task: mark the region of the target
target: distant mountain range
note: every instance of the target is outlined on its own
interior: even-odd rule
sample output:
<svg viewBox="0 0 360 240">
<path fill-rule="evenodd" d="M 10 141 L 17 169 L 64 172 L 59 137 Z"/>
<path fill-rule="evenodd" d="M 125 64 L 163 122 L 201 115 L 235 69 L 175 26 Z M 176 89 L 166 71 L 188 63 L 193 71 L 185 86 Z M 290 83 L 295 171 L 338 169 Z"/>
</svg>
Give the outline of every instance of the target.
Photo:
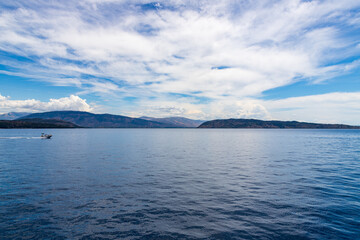
<svg viewBox="0 0 360 240">
<path fill-rule="evenodd" d="M 196 128 L 194 127 L 203 128 L 298 128 L 302 129 L 306 128 L 329 129 L 360 129 L 360 126 L 354 126 L 339 124 L 325 124 L 291 121 L 266 121 L 254 119 L 224 119 L 208 121 L 195 120 L 181 117 L 155 118 L 151 117 L 132 118 L 126 116 L 107 114 L 95 114 L 87 112 L 77 111 L 54 111 L 52 112 L 35 113 L 31 114 L 14 112 L 6 114 L 1 114 L 0 117 L 11 119 L 17 116 L 22 116 L 14 120 L 1 121 L 0 128 L 38 128 L 67 127 L 72 128 L 76 127 L 95 128 Z"/>
<path fill-rule="evenodd" d="M 146 120 L 159 122 L 175 126 L 179 127 L 190 128 L 195 128 L 201 125 L 201 124 L 206 121 L 199 120 L 195 120 L 182 117 L 173 117 L 161 118 L 145 117 L 146 116 L 140 118 Z"/>
<path fill-rule="evenodd" d="M 312 123 L 292 121 L 267 121 L 252 119 L 224 119 L 220 120 L 214 120 L 205 122 L 198 127 L 201 128 L 284 128 L 307 129 L 360 129 L 360 126 L 354 126 L 339 124 L 324 124 Z"/>
<path fill-rule="evenodd" d="M 36 119 L 32 119 L 12 120 L 0 120 L 0 128 L 79 128 L 79 126 L 72 123 L 60 120 L 52 119 L 42 119 L 34 118 Z"/>
<path fill-rule="evenodd" d="M 107 114 L 95 114 L 87 112 L 75 111 L 54 111 L 52 112 L 36 113 L 25 116 L 19 119 L 31 119 L 35 118 L 48 119 L 55 119 L 70 122 L 77 125 L 82 127 L 93 128 L 162 128 L 175 127 L 175 126 L 163 123 L 137 118 L 133 118 L 124 116 Z"/>
<path fill-rule="evenodd" d="M 24 116 L 18 119 L 31 119 L 35 118 L 48 119 L 56 119 L 66 121 L 77 125 L 82 127 L 95 128 L 175 128 L 194 127 L 198 127 L 203 121 L 189 119 L 180 117 L 160 118 L 143 117 L 141 118 L 133 118 L 124 116 L 107 114 L 95 114 L 87 112 L 75 111 L 55 111 L 53 112 L 35 113 Z"/>
<path fill-rule="evenodd" d="M 8 112 L 10 113 L 0 114 L 0 120 L 15 120 L 15 119 L 23 117 L 30 114 L 31 113 L 23 112 Z"/>
</svg>

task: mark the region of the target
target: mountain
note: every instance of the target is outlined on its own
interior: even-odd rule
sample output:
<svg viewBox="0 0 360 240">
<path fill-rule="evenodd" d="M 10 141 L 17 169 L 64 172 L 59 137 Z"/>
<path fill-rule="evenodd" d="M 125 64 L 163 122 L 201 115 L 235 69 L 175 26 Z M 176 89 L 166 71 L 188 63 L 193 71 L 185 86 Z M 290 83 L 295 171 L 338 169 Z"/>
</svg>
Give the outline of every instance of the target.
<svg viewBox="0 0 360 240">
<path fill-rule="evenodd" d="M 52 112 L 36 113 L 28 115 L 18 119 L 31 119 L 35 118 L 48 119 L 56 119 L 65 121 L 70 122 L 77 125 L 82 127 L 97 128 L 163 128 L 176 127 L 176 126 L 164 123 L 153 121 L 149 121 L 144 119 L 134 118 L 124 116 L 107 114 L 95 114 L 87 112 L 77 111 L 54 111 Z"/>
<path fill-rule="evenodd" d="M 312 123 L 292 121 L 267 121 L 252 119 L 223 119 L 217 120 L 208 121 L 200 125 L 199 128 L 298 128 L 305 129 L 303 128 L 320 129 L 360 129 L 360 126 L 352 126 L 340 124 L 324 124 Z"/>
<path fill-rule="evenodd" d="M 30 114 L 31 113 L 23 112 L 8 112 L 10 113 L 0 114 L 0 120 L 15 120 L 15 119 L 23 117 Z"/>
<path fill-rule="evenodd" d="M 176 126 L 176 127 L 187 128 L 195 128 L 202 124 L 204 121 L 199 120 L 195 120 L 182 117 L 174 117 L 160 118 L 144 117 L 146 116 L 140 118 L 146 120 L 159 122 Z"/>
<path fill-rule="evenodd" d="M 36 119 L 32 119 L 12 120 L 0 120 L 0 128 L 77 128 L 80 127 L 72 123 L 60 120 L 52 119 L 40 119 L 34 118 Z"/>
</svg>

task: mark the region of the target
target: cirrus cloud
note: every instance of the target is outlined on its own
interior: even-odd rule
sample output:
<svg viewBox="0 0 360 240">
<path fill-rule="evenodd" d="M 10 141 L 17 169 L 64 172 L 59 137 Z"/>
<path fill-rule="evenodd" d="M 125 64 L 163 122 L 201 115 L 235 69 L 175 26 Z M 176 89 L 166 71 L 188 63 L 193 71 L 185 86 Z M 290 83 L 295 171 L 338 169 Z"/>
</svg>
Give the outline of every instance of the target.
<svg viewBox="0 0 360 240">
<path fill-rule="evenodd" d="M 6 53 L 0 60 L 0 64 L 6 66 L 2 73 L 50 83 L 56 86 L 72 86 L 79 89 L 78 94 L 97 93 L 105 101 L 117 102 L 122 108 L 111 108 L 112 112 L 127 113 L 129 108 L 145 113 L 151 109 L 158 115 L 181 113 L 192 117 L 196 112 L 205 118 L 221 116 L 261 116 L 267 118 L 272 112 L 257 104 L 265 91 L 306 80 L 309 84 L 319 84 L 359 69 L 360 65 L 358 59 L 360 52 L 358 36 L 353 32 L 358 32 L 360 26 L 357 11 L 360 7 L 359 1 L 316 1 L 288 0 L 243 1 L 227 0 L 218 2 L 165 0 L 153 2 L 144 0 L 127 1 L 123 0 L 96 0 L 68 1 L 66 5 L 62 1 L 20 0 L 15 3 L 8 2 L 0 11 L 0 50 Z M 138 99 L 135 106 L 121 100 L 129 97 Z M 174 93 L 181 97 L 174 98 Z"/>
</svg>

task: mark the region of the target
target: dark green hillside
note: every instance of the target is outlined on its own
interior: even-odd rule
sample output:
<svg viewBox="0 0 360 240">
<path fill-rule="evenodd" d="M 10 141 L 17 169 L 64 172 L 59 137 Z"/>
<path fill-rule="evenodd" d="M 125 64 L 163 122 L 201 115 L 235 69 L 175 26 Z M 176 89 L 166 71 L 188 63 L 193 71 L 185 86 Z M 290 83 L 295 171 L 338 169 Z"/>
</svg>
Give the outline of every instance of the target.
<svg viewBox="0 0 360 240">
<path fill-rule="evenodd" d="M 208 121 L 200 125 L 199 128 L 283 128 L 306 129 L 360 129 L 360 126 L 354 126 L 339 124 L 326 124 L 312 123 L 292 121 L 267 121 L 252 119 L 223 119 L 217 120 Z"/>
</svg>

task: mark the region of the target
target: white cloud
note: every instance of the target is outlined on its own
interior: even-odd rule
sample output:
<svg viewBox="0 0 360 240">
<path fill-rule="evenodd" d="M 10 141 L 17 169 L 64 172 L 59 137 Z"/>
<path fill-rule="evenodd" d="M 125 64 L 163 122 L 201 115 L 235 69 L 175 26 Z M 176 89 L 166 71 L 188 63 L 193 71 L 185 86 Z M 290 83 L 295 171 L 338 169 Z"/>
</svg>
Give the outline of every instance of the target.
<svg viewBox="0 0 360 240">
<path fill-rule="evenodd" d="M 130 1 L 120 0 L 81 0 L 66 4 L 54 1 L 47 3 L 43 1 L 18 1 L 16 10 L 5 10 L 0 13 L 0 50 L 28 57 L 31 61 L 20 63 L 13 59 L 0 59 L 0 63 L 13 68 L 13 75 L 18 74 L 59 86 L 74 86 L 80 89 L 78 94 L 97 93 L 111 101 L 116 93 L 120 97 L 135 96 L 140 99 L 137 106 L 123 106 L 119 111 L 135 114 L 132 108 L 145 115 L 181 114 L 203 118 L 228 117 L 254 117 L 269 118 L 275 103 L 264 103 L 256 100 L 264 91 L 305 79 L 314 83 L 322 82 L 358 68 L 358 62 L 340 63 L 342 59 L 349 59 L 360 53 L 357 40 L 345 31 L 352 31 L 360 26 L 353 21 L 360 16 L 352 11 L 360 6 L 360 1 L 303 1 L 299 0 L 289 1 L 231 1 L 159 1 L 147 10 L 141 10 L 141 4 L 152 3 L 145 0 Z M 207 97 L 209 102 L 194 103 L 191 97 Z M 167 97 L 170 93 L 189 95 L 189 99 Z M 287 115 L 276 112 L 277 116 L 290 117 Z M 229 68 L 216 69 L 222 66 Z"/>
<path fill-rule="evenodd" d="M 248 98 L 240 100 L 224 98 L 204 104 L 195 104 L 189 99 L 185 98 L 175 101 L 171 101 L 164 99 L 158 99 L 151 102 L 144 101 L 135 106 L 121 109 L 123 114 L 135 117 L 146 116 L 164 117 L 173 116 L 185 116 L 190 118 L 208 120 L 215 119 L 238 118 L 251 118 L 267 120 L 287 120 L 291 121 L 295 120 L 300 121 L 324 123 L 340 123 L 356 125 L 360 125 L 358 116 L 360 116 L 360 92 L 337 92 L 333 93 L 295 97 L 277 100 L 261 100 Z"/>
<path fill-rule="evenodd" d="M 186 97 L 180 100 L 174 100 L 158 99 L 151 102 L 147 101 L 141 101 L 135 106 L 122 104 L 121 114 L 134 117 L 147 116 L 161 117 L 176 116 L 183 116 L 195 119 L 209 120 L 214 119 L 239 118 L 251 118 L 267 120 L 292 120 L 323 123 L 342 123 L 356 125 L 360 125 L 358 118 L 353 116 L 360 116 L 360 92 L 337 92 L 325 94 L 314 95 L 299 97 L 295 97 L 277 100 L 260 100 L 248 98 L 243 100 L 229 99 L 225 98 L 207 103 L 195 104 Z M 43 102 L 34 99 L 22 100 L 13 100 L 8 97 L 0 95 L 0 112 L 4 113 L 13 111 L 22 112 L 34 112 L 51 111 L 70 110 L 103 112 L 104 108 L 101 109 L 94 105 L 90 106 L 84 99 L 74 95 L 68 97 L 57 99 L 51 99 L 47 102 Z"/>
<path fill-rule="evenodd" d="M 185 93 L 201 89 L 205 96 L 217 97 L 230 92 L 225 89 L 233 89 L 233 95 L 241 97 L 255 96 L 265 90 L 290 83 L 295 76 L 317 77 L 326 75 L 327 71 L 322 65 L 325 56 L 332 58 L 337 55 L 327 56 L 329 51 L 340 47 L 346 47 L 347 42 L 337 36 L 336 25 L 321 27 L 315 26 L 325 21 L 332 22 L 343 12 L 355 4 L 337 4 L 331 1 L 323 3 L 319 2 L 285 1 L 263 4 L 256 2 L 244 12 L 234 16 L 228 14 L 232 1 L 226 1 L 221 4 L 211 4 L 199 3 L 195 9 L 180 8 L 176 12 L 165 9 L 140 13 L 129 8 L 124 15 L 114 16 L 110 20 L 98 10 L 93 10 L 88 13 L 70 7 L 35 9 L 20 9 L 3 13 L 1 17 L 2 34 L 0 38 L 0 49 L 30 56 L 35 55 L 40 57 L 40 64 L 45 68 L 72 75 L 82 73 L 111 77 L 118 81 L 124 81 L 131 86 L 157 78 L 158 74 L 164 74 L 169 77 L 160 79 L 161 84 L 151 86 L 162 92 L 173 91 Z M 125 4 L 125 1 L 92 1 L 91 3 L 112 7 L 108 4 Z M 93 62 L 90 66 L 77 65 L 73 62 L 59 60 L 58 57 L 70 60 Z M 221 65 L 232 66 L 233 70 L 214 71 L 210 68 Z M 145 25 L 149 28 L 145 33 L 137 31 Z M 179 7 L 179 2 L 173 0 L 169 3 Z M 96 22 L 85 20 L 94 17 Z M 138 1 L 137 3 L 146 3 L 150 1 Z M 209 87 L 203 91 L 204 84 Z M 219 84 L 225 88 L 219 90 Z M 251 90 L 244 91 L 244 86 Z M 126 10 L 126 5 L 120 5 Z M 170 4 L 164 1 L 165 6 Z"/>
<path fill-rule="evenodd" d="M 337 92 L 325 94 L 288 98 L 279 100 L 262 101 L 261 104 L 272 113 L 273 118 L 285 120 L 294 120 L 314 122 L 325 123 L 345 123 L 349 124 L 360 125 L 360 122 L 358 116 L 360 116 L 360 92 L 353 92 L 349 93 L 343 92 Z"/>
<path fill-rule="evenodd" d="M 71 110 L 84 111 L 90 111 L 94 109 L 83 99 L 77 96 L 73 95 L 67 97 L 56 99 L 51 99 L 47 102 L 42 102 L 38 100 L 33 99 L 23 100 L 13 100 L 9 97 L 5 97 L 0 95 L 0 111 L 5 113 L 10 112 L 26 112 L 49 111 Z"/>
</svg>

